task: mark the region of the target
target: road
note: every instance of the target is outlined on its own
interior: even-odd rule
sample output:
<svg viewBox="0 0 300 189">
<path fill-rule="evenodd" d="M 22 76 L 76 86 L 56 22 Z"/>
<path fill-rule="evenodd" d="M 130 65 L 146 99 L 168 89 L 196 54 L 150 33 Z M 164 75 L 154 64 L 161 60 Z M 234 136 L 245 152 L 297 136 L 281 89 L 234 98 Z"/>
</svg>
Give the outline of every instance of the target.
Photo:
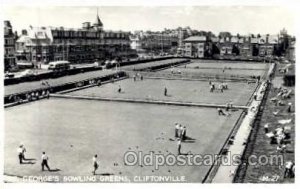
<svg viewBox="0 0 300 189">
<path fill-rule="evenodd" d="M 47 87 L 43 85 L 42 86 L 42 81 L 46 81 L 52 86 L 60 85 L 60 84 L 78 81 L 80 81 L 91 78 L 100 77 L 105 75 L 110 74 L 115 72 L 115 70 L 97 70 L 99 71 L 94 71 L 82 73 L 79 74 L 66 76 L 58 78 L 51 79 L 47 79 L 40 81 L 36 81 L 20 83 L 11 85 L 5 86 L 5 90 L 4 92 L 5 96 L 7 96 L 13 94 L 20 93 L 45 87 L 46 89 Z"/>
</svg>

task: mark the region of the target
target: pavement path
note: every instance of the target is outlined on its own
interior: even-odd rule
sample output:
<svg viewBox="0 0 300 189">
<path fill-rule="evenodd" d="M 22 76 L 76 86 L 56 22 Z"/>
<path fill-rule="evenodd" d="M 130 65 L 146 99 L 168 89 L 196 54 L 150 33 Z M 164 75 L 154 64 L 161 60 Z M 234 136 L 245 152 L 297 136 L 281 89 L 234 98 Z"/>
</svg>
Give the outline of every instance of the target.
<svg viewBox="0 0 300 189">
<path fill-rule="evenodd" d="M 42 88 L 47 88 L 47 86 L 42 85 L 42 81 L 46 81 L 51 85 L 49 86 L 54 86 L 59 85 L 65 83 L 80 81 L 92 78 L 99 77 L 106 75 L 111 74 L 115 72 L 115 70 L 99 70 L 97 71 L 87 72 L 79 74 L 66 76 L 52 79 L 48 79 L 40 81 L 25 82 L 23 83 L 16 84 L 5 86 L 4 89 L 5 89 L 4 94 L 6 96 L 13 94 L 20 93 L 37 89 Z"/>
<path fill-rule="evenodd" d="M 228 160 L 231 162 L 230 165 L 226 164 L 221 164 L 213 180 L 211 181 L 214 183 L 232 183 L 234 178 L 234 176 L 239 165 L 238 164 L 234 164 L 232 163 L 233 157 L 233 155 L 242 155 L 245 148 L 245 143 L 247 143 L 248 137 L 251 131 L 252 125 L 253 122 L 256 116 L 258 111 L 257 111 L 262 101 L 260 100 L 253 100 L 249 108 L 247 116 L 244 119 L 235 137 L 234 144 L 229 147 L 227 155 L 223 157 L 224 159 L 222 160 Z M 263 83 L 258 90 L 257 95 L 258 93 L 258 99 L 262 99 L 263 98 L 266 87 Z"/>
</svg>

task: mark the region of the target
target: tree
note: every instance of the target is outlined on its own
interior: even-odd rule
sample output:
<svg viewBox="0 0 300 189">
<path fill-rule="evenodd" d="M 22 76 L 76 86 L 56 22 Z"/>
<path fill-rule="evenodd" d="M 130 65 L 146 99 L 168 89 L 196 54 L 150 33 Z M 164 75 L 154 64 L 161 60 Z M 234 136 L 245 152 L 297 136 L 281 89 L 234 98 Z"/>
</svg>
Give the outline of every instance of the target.
<svg viewBox="0 0 300 189">
<path fill-rule="evenodd" d="M 220 32 L 219 35 L 220 36 L 223 38 L 230 37 L 232 36 L 230 32 Z"/>
<path fill-rule="evenodd" d="M 211 53 L 212 55 L 216 54 L 220 54 L 220 51 L 218 47 L 215 43 L 212 43 L 212 48 Z"/>
<path fill-rule="evenodd" d="M 237 45 L 233 45 L 232 53 L 238 56 L 240 54 L 239 47 L 238 49 Z"/>
<path fill-rule="evenodd" d="M 14 35 L 15 40 L 17 40 L 19 38 L 17 30 L 16 32 L 15 30 Z"/>
<path fill-rule="evenodd" d="M 209 39 L 213 37 L 215 37 L 214 33 L 213 33 L 210 31 L 208 31 L 206 35 Z"/>
<path fill-rule="evenodd" d="M 258 45 L 254 45 L 253 48 L 252 55 L 254 56 L 258 56 L 259 52 L 259 50 Z"/>
<path fill-rule="evenodd" d="M 277 56 L 281 56 L 283 52 L 281 48 L 280 49 L 280 45 L 275 45 L 274 48 L 273 55 Z"/>
</svg>

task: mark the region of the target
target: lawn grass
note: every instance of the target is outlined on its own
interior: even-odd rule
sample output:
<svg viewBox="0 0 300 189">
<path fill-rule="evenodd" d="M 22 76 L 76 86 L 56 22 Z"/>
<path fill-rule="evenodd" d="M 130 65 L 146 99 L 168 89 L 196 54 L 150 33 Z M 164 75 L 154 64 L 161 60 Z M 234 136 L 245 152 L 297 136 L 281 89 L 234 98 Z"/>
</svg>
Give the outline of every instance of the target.
<svg viewBox="0 0 300 189">
<path fill-rule="evenodd" d="M 221 62 L 212 62 L 198 61 L 194 60 L 189 64 L 183 65 L 178 67 L 195 68 L 200 68 L 198 69 L 205 68 L 213 68 L 220 69 L 222 70 L 223 68 L 240 69 L 255 69 L 259 70 L 260 69 L 264 70 L 268 69 L 269 65 L 270 64 L 264 63 L 255 63 L 237 62 L 225 62 L 227 61 Z"/>
<path fill-rule="evenodd" d="M 4 174 L 21 176 L 28 175 L 56 175 L 60 176 L 69 175 L 91 175 L 92 167 L 92 156 L 97 153 L 100 160 L 100 166 L 99 173 L 132 177 L 136 175 L 155 175 L 186 176 L 187 182 L 201 182 L 210 166 L 164 166 L 157 170 L 153 167 L 127 166 L 122 162 L 125 151 L 142 151 L 147 154 L 151 151 L 164 154 L 177 153 L 176 142 L 168 140 L 174 136 L 174 122 L 180 122 L 188 127 L 187 135 L 195 139 L 194 143 L 183 143 L 182 152 L 190 152 L 194 154 L 217 154 L 221 148 L 242 111 L 232 112 L 231 117 L 218 116 L 215 108 L 200 108 L 131 103 L 102 102 L 93 100 L 50 99 L 42 100 L 5 109 L 4 170 Z M 105 84 L 99 87 L 93 87 L 68 93 L 70 95 L 95 96 L 99 97 L 149 99 L 172 101 L 224 104 L 231 101 L 236 105 L 245 105 L 254 91 L 256 84 L 248 84 L 244 82 L 228 82 L 229 89 L 223 92 L 210 93 L 208 81 L 171 80 L 145 78 L 135 82 L 131 79 Z M 19 165 L 16 150 L 21 141 L 27 149 L 26 157 L 36 159 L 35 164 L 29 164 Z M 49 156 L 50 167 L 61 169 L 56 172 L 40 172 L 40 157 L 42 151 L 46 151 Z M 164 86 L 168 89 L 168 96 L 163 96 Z M 120 85 L 123 92 L 117 92 Z M 113 165 L 118 162 L 118 166 Z"/>
<path fill-rule="evenodd" d="M 144 99 L 149 99 L 169 101 L 192 102 L 211 104 L 225 104 L 231 101 L 236 105 L 246 105 L 256 86 L 255 83 L 248 84 L 243 82 L 228 82 L 228 90 L 224 90 L 224 92 L 216 91 L 212 93 L 209 90 L 209 85 L 208 81 L 198 81 L 176 80 L 152 79 L 145 79 L 142 81 L 138 80 L 135 83 L 131 77 L 130 79 L 122 80 L 117 82 L 111 83 L 106 84 L 100 87 L 94 87 L 69 93 L 69 95 L 88 96 L 119 98 Z M 166 87 L 168 91 L 168 96 L 164 96 L 164 88 Z M 117 92 L 120 85 L 122 92 L 120 93 Z M 215 82 L 217 88 L 219 83 Z"/>
<path fill-rule="evenodd" d="M 241 112 L 242 111 L 233 112 L 230 117 L 218 116 L 216 109 L 169 106 L 162 106 L 127 103 L 119 103 L 81 100 L 49 99 L 5 109 L 4 174 L 21 176 L 38 175 L 56 175 L 60 176 L 69 175 L 80 176 L 91 175 L 92 167 L 92 158 L 94 154 L 98 154 L 100 161 L 99 174 L 125 175 L 131 178 L 136 175 L 155 175 L 186 176 L 187 182 L 200 182 L 210 166 L 164 166 L 157 170 L 150 166 L 124 166 L 123 158 L 125 151 L 141 151 L 145 153 L 152 151 L 163 154 L 177 153 L 176 142 L 168 140 L 174 137 L 174 123 L 178 122 L 188 126 L 187 135 L 196 140 L 192 143 L 183 143 L 181 150 L 185 153 L 189 152 L 195 154 L 217 154 Z M 27 149 L 26 157 L 36 159 L 35 164 L 29 164 L 19 165 L 16 150 L 21 141 Z M 50 167 L 60 169 L 56 172 L 41 172 L 40 159 L 43 150 L 48 154 Z M 118 166 L 113 165 L 118 162 Z"/>
<path fill-rule="evenodd" d="M 194 68 L 186 68 L 182 67 L 184 68 L 172 68 L 161 71 L 167 73 L 172 73 L 172 71 L 176 73 L 177 72 L 181 72 L 182 75 L 190 74 L 191 75 L 195 75 L 217 76 L 222 78 L 223 77 L 245 77 L 258 76 L 262 77 L 266 72 L 266 70 L 258 69 L 259 70 L 250 69 L 252 70 L 234 69 L 227 69 L 223 71 L 223 69 L 205 68 L 198 68 L 200 69 Z"/>
</svg>

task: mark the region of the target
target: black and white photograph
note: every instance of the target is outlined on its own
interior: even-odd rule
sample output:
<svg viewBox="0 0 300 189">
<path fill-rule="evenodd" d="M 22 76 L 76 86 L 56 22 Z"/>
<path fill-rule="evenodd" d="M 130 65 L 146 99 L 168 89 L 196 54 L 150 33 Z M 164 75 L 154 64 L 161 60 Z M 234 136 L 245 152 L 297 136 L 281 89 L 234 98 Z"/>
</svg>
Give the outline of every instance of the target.
<svg viewBox="0 0 300 189">
<path fill-rule="evenodd" d="M 83 183 L 87 185 L 103 183 L 192 183 L 203 184 L 228 183 L 295 184 L 296 152 L 295 104 L 296 43 L 297 30 L 295 4 L 244 4 L 172 4 L 172 0 L 159 4 L 150 2 L 143 4 L 106 4 L 102 1 L 78 5 L 68 1 L 64 5 L 49 2 L 45 4 L 13 4 L 6 0 L 2 9 L 3 37 L 1 66 L 3 77 L 2 142 L 2 184 L 17 183 Z"/>
</svg>

